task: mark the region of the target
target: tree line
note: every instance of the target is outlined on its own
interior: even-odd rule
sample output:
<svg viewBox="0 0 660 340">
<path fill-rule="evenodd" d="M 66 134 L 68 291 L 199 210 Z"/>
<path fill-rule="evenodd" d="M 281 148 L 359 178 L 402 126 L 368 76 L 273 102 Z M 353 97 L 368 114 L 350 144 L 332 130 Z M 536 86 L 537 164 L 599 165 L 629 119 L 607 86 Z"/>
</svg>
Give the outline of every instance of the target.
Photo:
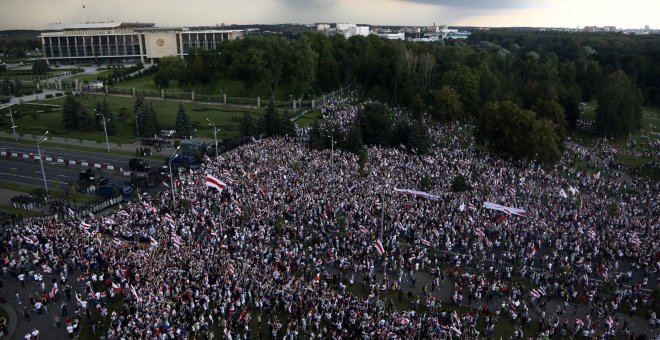
<svg viewBox="0 0 660 340">
<path fill-rule="evenodd" d="M 406 107 L 412 113 L 410 126 L 415 127 L 425 116 L 441 123 L 467 119 L 475 121 L 477 140 L 491 151 L 522 159 L 534 159 L 548 163 L 555 163 L 561 157 L 562 143 L 569 130 L 575 127 L 580 114 L 580 103 L 598 99 L 597 122 L 599 134 L 606 137 L 622 136 L 638 129 L 641 121 L 641 105 L 660 105 L 660 79 L 660 39 L 656 37 L 640 37 L 617 34 L 584 34 L 580 33 L 496 31 L 474 32 L 469 40 L 444 43 L 419 43 L 385 40 L 373 35 L 367 37 L 357 36 L 348 39 L 309 32 L 286 37 L 282 36 L 250 35 L 244 39 L 223 42 L 217 51 L 192 51 L 185 60 L 177 58 L 163 58 L 154 81 L 166 87 L 171 80 L 185 86 L 211 83 L 220 79 L 230 79 L 242 82 L 246 89 L 266 89 L 273 100 L 282 86 L 299 96 L 325 93 L 352 82 L 361 95 L 397 106 Z M 259 127 L 254 130 L 272 134 L 279 129 Z M 366 125 L 361 131 L 364 138 L 370 134 Z M 245 119 L 246 132 L 251 124 Z M 364 141 L 369 145 L 372 141 L 369 137 Z M 513 148 L 523 144 L 525 148 Z"/>
</svg>

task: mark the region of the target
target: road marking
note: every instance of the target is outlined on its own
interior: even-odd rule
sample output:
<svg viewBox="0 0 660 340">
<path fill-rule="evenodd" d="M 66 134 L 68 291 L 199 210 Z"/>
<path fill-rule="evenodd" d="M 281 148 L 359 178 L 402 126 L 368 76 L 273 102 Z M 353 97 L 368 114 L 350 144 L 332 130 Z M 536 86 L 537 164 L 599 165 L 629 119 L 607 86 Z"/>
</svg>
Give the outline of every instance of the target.
<svg viewBox="0 0 660 340">
<path fill-rule="evenodd" d="M 32 180 L 41 181 L 44 179 L 41 179 L 28 176 L 19 175 L 6 173 L 0 172 L 0 175 L 5 175 L 13 177 L 23 178 Z M 59 181 L 51 180 L 47 179 L 47 182 L 51 182 L 61 184 L 67 184 L 69 183 Z"/>
</svg>

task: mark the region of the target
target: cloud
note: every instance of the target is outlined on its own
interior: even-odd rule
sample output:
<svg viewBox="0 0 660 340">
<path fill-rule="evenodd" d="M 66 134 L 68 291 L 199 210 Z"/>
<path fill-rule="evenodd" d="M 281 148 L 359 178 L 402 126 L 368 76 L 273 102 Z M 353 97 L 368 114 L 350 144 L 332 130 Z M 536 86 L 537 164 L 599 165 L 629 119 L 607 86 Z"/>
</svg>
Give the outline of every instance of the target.
<svg viewBox="0 0 660 340">
<path fill-rule="evenodd" d="M 336 0 L 274 0 L 277 2 L 283 4 L 287 6 L 291 6 L 299 8 L 325 8 L 333 6 L 336 4 Z"/>
<path fill-rule="evenodd" d="M 539 7 L 543 1 L 523 0 L 499 0 L 501 1 L 493 0 L 404 0 L 402 1 L 417 3 L 429 4 L 442 6 L 462 8 L 489 9 L 501 9 L 522 8 Z"/>
</svg>

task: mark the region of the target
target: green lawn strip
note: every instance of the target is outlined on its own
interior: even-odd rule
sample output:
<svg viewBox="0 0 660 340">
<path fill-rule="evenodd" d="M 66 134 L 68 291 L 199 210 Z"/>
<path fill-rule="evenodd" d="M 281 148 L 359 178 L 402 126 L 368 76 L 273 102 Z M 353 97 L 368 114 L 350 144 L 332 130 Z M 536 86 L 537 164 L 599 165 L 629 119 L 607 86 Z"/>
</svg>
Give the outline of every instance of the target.
<svg viewBox="0 0 660 340">
<path fill-rule="evenodd" d="M 22 217 L 32 217 L 41 216 L 41 213 L 39 212 L 28 210 L 23 209 L 15 208 L 11 206 L 4 205 L 0 205 L 0 212 L 8 214 L 12 214 L 21 216 Z"/>
<path fill-rule="evenodd" d="M 37 187 L 19 183 L 0 181 L 0 189 L 3 189 L 15 191 L 29 193 L 33 192 L 33 190 L 37 188 Z"/>
<path fill-rule="evenodd" d="M 241 81 L 224 78 L 217 78 L 208 84 L 196 84 L 191 87 L 183 87 L 179 85 L 177 81 L 173 80 L 169 82 L 168 86 L 164 88 L 165 92 L 180 93 L 189 93 L 193 90 L 196 94 L 203 95 L 220 95 L 225 94 L 229 97 L 236 98 L 255 98 L 260 96 L 265 103 L 270 96 L 270 91 L 268 86 L 260 84 L 253 89 L 246 89 Z M 126 89 L 134 88 L 138 90 L 160 91 L 161 88 L 154 81 L 155 74 L 151 74 L 118 83 L 111 87 Z M 274 98 L 279 101 L 289 101 L 291 97 L 297 98 L 300 95 L 291 92 L 291 86 L 288 84 L 279 84 Z"/>
<path fill-rule="evenodd" d="M 113 311 L 121 312 L 123 308 L 123 299 L 121 295 L 115 295 L 115 296 L 113 301 L 105 300 L 101 304 L 108 309 L 108 316 L 104 318 L 101 318 L 100 313 L 90 302 L 88 305 L 92 312 L 93 320 L 97 321 L 101 320 L 101 328 L 97 327 L 95 335 L 92 331 L 92 327 L 84 316 L 80 321 L 81 330 L 78 339 L 83 340 L 99 339 L 102 335 L 106 335 L 110 324 L 110 316 Z M 98 284 L 97 289 L 102 288 Z M 107 298 L 109 300 L 109 294 Z"/>
<path fill-rule="evenodd" d="M 0 181 L 0 189 L 12 190 L 13 191 L 22 192 L 28 194 L 33 193 L 35 189 L 40 188 L 24 184 L 11 182 Z M 69 194 L 70 200 L 75 203 L 85 204 L 96 200 L 96 196 L 73 192 Z M 63 199 L 65 196 L 65 192 L 61 190 L 49 188 L 49 192 L 52 197 L 56 199 Z"/>
<path fill-rule="evenodd" d="M 316 121 L 322 119 L 322 115 L 320 110 L 314 110 L 305 114 L 299 118 L 296 122 L 296 123 L 299 127 L 303 127 L 308 126 L 312 124 Z"/>
<path fill-rule="evenodd" d="M 248 112 L 257 116 L 261 116 L 262 110 L 252 108 L 184 102 L 181 103 L 193 122 L 198 124 L 198 133 L 196 137 L 213 138 L 212 128 L 208 126 L 207 118 L 214 122 L 217 127 L 221 129 L 219 138 L 230 138 L 238 136 L 237 128 L 244 113 Z M 94 132 L 65 131 L 61 126 L 61 111 L 38 114 L 37 120 L 31 115 L 20 115 L 15 121 L 19 132 L 28 133 L 49 129 L 54 136 L 97 141 L 101 148 L 106 138 L 99 126 Z M 136 138 L 135 129 L 135 121 L 132 113 L 135 100 L 134 97 L 106 96 L 111 111 L 115 118 L 116 134 L 109 136 L 109 142 L 127 144 Z M 167 100 L 147 100 L 155 109 L 160 126 L 164 129 L 175 129 L 176 115 L 180 102 Z M 85 94 L 75 97 L 91 114 L 97 103 L 103 99 L 102 95 Z M 53 100 L 37 101 L 41 103 L 56 104 L 60 105 L 64 104 L 64 98 L 51 99 Z M 30 126 L 23 130 L 22 126 Z"/>
<path fill-rule="evenodd" d="M 618 154 L 617 156 L 617 160 L 627 165 L 631 170 L 642 166 L 651 160 L 651 158 L 645 157 L 639 157 L 630 155 L 622 154 Z"/>
</svg>

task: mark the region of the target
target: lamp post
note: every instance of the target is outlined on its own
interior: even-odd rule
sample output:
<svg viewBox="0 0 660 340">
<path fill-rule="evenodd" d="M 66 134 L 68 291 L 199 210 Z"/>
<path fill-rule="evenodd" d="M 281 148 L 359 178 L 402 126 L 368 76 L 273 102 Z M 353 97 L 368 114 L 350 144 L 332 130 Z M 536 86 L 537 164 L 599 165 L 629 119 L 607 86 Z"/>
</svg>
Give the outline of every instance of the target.
<svg viewBox="0 0 660 340">
<path fill-rule="evenodd" d="M 15 141 L 17 141 L 17 135 L 16 130 L 17 126 L 15 124 L 13 120 L 13 114 L 12 107 L 10 104 L 9 109 L 9 116 L 11 120 L 11 127 L 13 130 L 13 134 L 15 138 Z"/>
<path fill-rule="evenodd" d="M 139 128 L 138 121 L 138 115 L 136 111 L 135 116 L 135 120 L 136 132 L 138 140 L 139 142 L 140 138 Z"/>
<path fill-rule="evenodd" d="M 105 114 L 101 112 L 102 113 L 99 112 L 95 109 L 93 109 L 96 114 L 101 117 L 104 129 L 105 136 L 107 149 L 107 152 L 110 152 L 109 143 L 108 138 L 107 127 L 106 125 L 109 120 L 107 118 L 106 120 Z"/>
<path fill-rule="evenodd" d="M 329 132 L 326 136 L 331 138 L 331 174 L 334 174 L 334 144 L 335 144 L 334 140 L 334 136 L 330 133 Z"/>
<path fill-rule="evenodd" d="M 175 191 L 173 177 L 172 170 L 172 166 L 171 164 L 172 160 L 178 156 L 177 154 L 180 148 L 180 146 L 178 146 L 175 151 L 173 155 L 169 158 L 168 165 L 169 172 L 170 178 L 170 185 L 171 189 L 173 206 L 175 205 Z"/>
<path fill-rule="evenodd" d="M 209 123 L 208 125 L 213 127 L 214 132 L 215 150 L 215 154 L 217 160 L 218 154 L 218 146 L 217 133 L 219 129 L 217 128 L 216 127 L 215 123 L 210 120 L 211 119 L 206 118 L 206 119 Z"/>
<path fill-rule="evenodd" d="M 44 170 L 42 157 L 40 151 L 40 144 L 46 140 L 47 140 L 47 135 L 50 131 L 46 131 L 44 135 L 37 141 L 37 145 L 39 158 L 44 185 L 46 191 L 48 194 L 48 190 L 46 178 Z"/>
</svg>

